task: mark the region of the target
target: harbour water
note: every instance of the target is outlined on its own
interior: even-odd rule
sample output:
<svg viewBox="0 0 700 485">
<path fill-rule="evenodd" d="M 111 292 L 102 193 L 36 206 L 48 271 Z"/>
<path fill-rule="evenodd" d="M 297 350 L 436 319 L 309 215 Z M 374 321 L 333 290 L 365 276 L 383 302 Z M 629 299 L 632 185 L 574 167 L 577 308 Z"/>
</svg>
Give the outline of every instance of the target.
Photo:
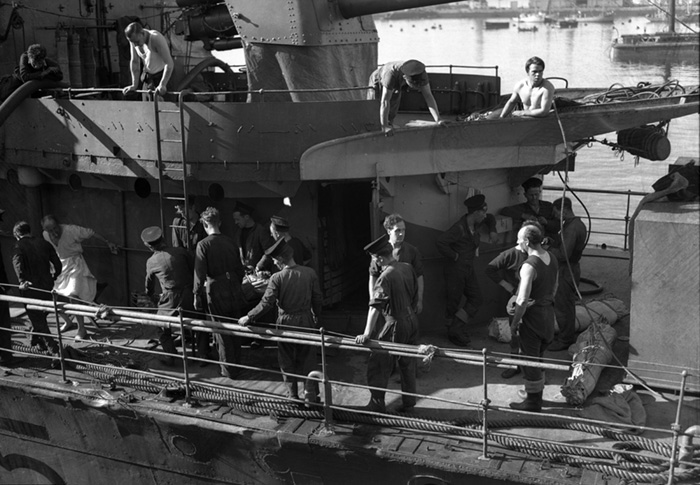
<svg viewBox="0 0 700 485">
<path fill-rule="evenodd" d="M 416 58 L 429 65 L 497 66 L 502 80 L 502 93 L 511 92 L 513 85 L 525 75 L 524 61 L 535 54 L 546 61 L 546 76 L 565 78 L 571 87 L 608 88 L 615 85 L 633 86 L 640 82 L 658 84 L 677 79 L 685 87 L 697 85 L 700 81 L 698 64 L 671 64 L 615 63 L 610 58 L 610 48 L 615 29 L 623 34 L 642 30 L 647 26 L 647 19 L 618 16 L 613 24 L 579 24 L 578 28 L 565 29 L 539 24 L 536 32 L 519 32 L 512 24 L 509 29 L 486 30 L 483 18 L 457 18 L 392 20 L 377 18 L 376 23 L 380 38 L 379 63 L 400 59 Z M 653 162 L 641 158 L 637 164 L 633 155 L 625 153 L 622 159 L 608 146 L 596 143 L 578 151 L 575 171 L 569 174 L 570 187 L 651 192 L 653 183 L 668 172 L 668 165 L 680 157 L 700 157 L 700 115 L 693 115 L 671 122 L 669 130 L 671 153 L 667 160 Z M 591 213 L 605 212 L 606 217 L 624 218 L 627 208 L 627 197 L 578 194 Z M 624 232 L 624 223 L 595 220 L 589 223 L 592 227 L 591 244 L 624 247 L 624 237 L 600 233 Z M 552 174 L 545 177 L 545 185 L 562 187 L 559 175 Z M 634 211 L 640 197 L 632 197 L 630 212 Z M 597 138 L 615 141 L 617 136 L 613 133 Z M 549 191 L 544 197 L 551 200 L 559 195 Z M 586 211 L 576 203 L 576 213 L 583 215 Z M 563 81 L 554 81 L 555 87 L 563 87 Z"/>
<path fill-rule="evenodd" d="M 380 39 L 378 58 L 380 64 L 388 61 L 415 58 L 430 66 L 497 66 L 502 80 L 502 93 L 512 92 L 513 84 L 525 75 L 524 62 L 534 54 L 546 60 L 546 76 L 565 78 L 571 87 L 589 87 L 605 89 L 616 86 L 634 86 L 641 82 L 658 84 L 675 79 L 684 87 L 700 84 L 699 64 L 654 64 L 613 62 L 610 58 L 610 47 L 615 31 L 622 33 L 644 32 L 649 20 L 618 15 L 613 23 L 580 23 L 578 27 L 566 29 L 539 24 L 537 32 L 519 31 L 512 25 L 507 29 L 484 29 L 484 18 L 390 19 L 382 16 L 375 19 Z M 681 157 L 699 158 L 700 154 L 700 114 L 671 121 L 668 135 L 671 143 L 671 153 L 667 160 L 653 162 L 641 158 L 637 164 L 634 156 L 626 153 L 621 157 L 608 146 L 596 143 L 578 151 L 575 172 L 568 174 L 571 187 L 650 192 L 652 183 L 668 172 L 668 165 Z M 602 205 L 588 208 L 595 212 L 601 209 L 616 217 L 624 218 L 626 210 L 626 197 L 600 197 L 594 202 L 585 194 L 580 197 L 587 203 Z M 621 237 L 593 233 L 591 243 L 620 247 L 625 244 Z M 624 224 L 594 221 L 594 231 L 624 232 Z M 242 52 L 219 54 L 223 59 L 234 65 L 243 64 Z M 558 175 L 548 175 L 544 180 L 547 185 L 562 186 Z M 599 138 L 617 141 L 613 133 Z M 449 67 L 432 67 L 431 71 L 446 71 Z M 631 211 L 635 208 L 640 197 L 633 197 Z M 555 81 L 555 87 L 563 87 L 563 81 Z M 551 200 L 557 194 L 549 193 L 544 196 Z M 584 213 L 579 206 L 577 212 Z"/>
</svg>

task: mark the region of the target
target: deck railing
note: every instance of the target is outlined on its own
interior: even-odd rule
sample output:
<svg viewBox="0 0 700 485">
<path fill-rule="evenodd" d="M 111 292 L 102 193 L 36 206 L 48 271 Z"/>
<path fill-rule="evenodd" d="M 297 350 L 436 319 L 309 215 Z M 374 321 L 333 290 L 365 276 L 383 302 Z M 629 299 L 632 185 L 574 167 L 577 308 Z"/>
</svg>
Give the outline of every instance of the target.
<svg viewBox="0 0 700 485">
<path fill-rule="evenodd" d="M 567 197 L 574 199 L 571 194 L 584 194 L 609 195 L 620 199 L 624 198 L 624 216 L 613 217 L 609 216 L 594 215 L 601 212 L 607 213 L 615 211 L 605 210 L 599 206 L 595 210 L 586 209 L 591 213 L 590 217 L 583 213 L 577 212 L 577 215 L 585 222 L 589 229 L 589 233 L 592 234 L 612 236 L 618 240 L 622 239 L 622 249 L 625 251 L 629 250 L 629 245 L 631 214 L 634 210 L 632 203 L 633 198 L 640 198 L 648 194 L 645 192 L 626 190 L 626 191 L 585 188 L 570 188 Z M 544 191 L 549 191 L 556 197 L 556 193 L 561 193 L 562 189 L 561 187 L 547 185 L 542 187 Z M 596 221 L 601 222 L 601 224 L 596 224 Z"/>
<path fill-rule="evenodd" d="M 245 397 L 246 403 L 252 399 L 260 399 L 267 405 L 280 405 L 279 413 L 295 413 L 290 405 L 306 404 L 302 401 L 254 389 L 220 385 L 190 377 L 190 366 L 196 361 L 219 365 L 223 363 L 189 356 L 183 340 L 186 330 L 230 335 L 321 347 L 321 371 L 314 371 L 309 376 L 286 374 L 299 379 L 317 380 L 323 390 L 323 403 L 306 403 L 308 409 L 300 416 L 324 420 L 323 433 L 332 434 L 336 415 L 344 420 L 353 418 L 376 424 L 394 425 L 400 419 L 402 427 L 453 435 L 458 439 L 481 444 L 483 458 L 489 458 L 489 446 L 494 444 L 521 452 L 526 451 L 540 457 L 551 456 L 552 450 L 561 447 L 562 453 L 595 458 L 606 457 L 607 463 L 578 461 L 576 465 L 609 475 L 633 480 L 638 478 L 635 472 L 611 465 L 617 460 L 623 462 L 630 459 L 661 466 L 668 462 L 667 472 L 661 474 L 672 483 L 674 477 L 700 477 L 700 465 L 692 460 L 692 453 L 679 456 L 679 439 L 684 436 L 680 426 L 687 371 L 679 372 L 679 398 L 675 421 L 669 425 L 672 430 L 641 426 L 635 429 L 670 434 L 672 438 L 672 446 L 649 440 L 647 445 L 639 444 L 643 439 L 635 435 L 625 438 L 629 425 L 562 415 L 524 412 L 493 404 L 489 397 L 488 368 L 518 365 L 568 372 L 570 364 L 549 360 L 535 361 L 483 349 L 479 351 L 462 350 L 400 344 L 372 340 L 366 345 L 356 345 L 353 336 L 334 334 L 325 330 L 293 329 L 272 325 L 240 326 L 235 319 L 216 318 L 220 321 L 158 315 L 147 309 L 113 308 L 60 302 L 53 291 L 51 300 L 33 299 L 0 294 L 0 300 L 52 314 L 59 323 L 59 313 L 76 316 L 100 318 L 124 325 L 142 325 L 179 330 L 183 338 L 181 358 L 182 372 L 180 377 L 151 370 L 128 369 L 81 359 L 79 354 L 63 344 L 74 340 L 65 336 L 57 323 L 56 328 L 59 345 L 58 361 L 63 381 L 67 382 L 68 367 L 108 380 L 113 386 L 117 379 L 133 376 L 132 388 L 139 388 L 138 379 L 144 379 L 146 390 L 158 391 L 158 383 L 171 383 L 184 388 L 185 405 L 192 405 L 196 400 L 213 401 L 218 396 L 230 402 L 232 394 Z M 481 419 L 470 427 L 458 422 L 439 422 L 419 416 L 391 415 L 340 405 L 333 400 L 333 386 L 342 386 L 370 390 L 377 388 L 352 382 L 338 381 L 329 378 L 327 353 L 329 349 L 340 349 L 353 352 L 382 352 L 398 357 L 420 359 L 446 359 L 459 364 L 481 366 L 483 391 L 480 401 L 446 399 L 431 395 L 411 394 L 417 398 L 434 401 L 460 409 L 464 408 L 478 410 Z M 610 450 L 523 437 L 497 431 L 498 427 L 489 416 L 490 410 L 530 416 L 529 427 L 542 425 L 543 421 L 532 422 L 532 417 L 554 419 L 565 428 L 597 433 L 602 436 L 634 441 L 636 447 Z M 99 343 L 102 347 L 172 358 L 172 354 L 104 341 Z M 16 344 L 12 353 L 57 361 L 56 357 Z M 224 364 L 231 367 L 269 373 L 279 378 L 282 372 L 239 364 Z M 652 458 L 637 449 L 657 452 L 661 456 Z M 13 328 L 11 332 L 29 335 L 29 331 Z M 378 389 L 390 393 L 407 395 L 396 390 Z M 118 382 L 128 387 L 130 382 Z"/>
</svg>

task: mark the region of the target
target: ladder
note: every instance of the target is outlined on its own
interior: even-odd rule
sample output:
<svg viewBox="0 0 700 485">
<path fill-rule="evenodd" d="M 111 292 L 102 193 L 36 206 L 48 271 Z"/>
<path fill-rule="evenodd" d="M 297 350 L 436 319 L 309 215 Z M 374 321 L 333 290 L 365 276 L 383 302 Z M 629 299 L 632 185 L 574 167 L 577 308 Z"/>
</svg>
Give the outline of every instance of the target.
<svg viewBox="0 0 700 485">
<path fill-rule="evenodd" d="M 183 203 L 185 219 L 189 222 L 189 211 L 187 181 L 188 180 L 186 143 L 184 113 L 184 97 L 190 90 L 179 92 L 177 109 L 160 109 L 157 93 L 153 94 L 157 156 L 156 163 L 158 170 L 158 178 L 160 213 L 160 222 L 164 237 L 174 228 L 190 230 L 188 226 L 174 226 L 170 224 L 166 225 L 165 214 L 165 207 L 166 201 L 179 201 Z M 171 139 L 163 138 L 162 128 L 160 117 L 161 113 L 178 113 L 180 138 Z M 164 143 L 178 143 L 181 147 L 181 163 L 174 167 L 167 167 L 162 158 L 162 147 Z M 166 195 L 164 188 L 165 182 L 173 173 L 180 173 L 182 178 L 181 194 Z M 191 249 L 189 237 L 185 241 L 187 249 Z"/>
</svg>

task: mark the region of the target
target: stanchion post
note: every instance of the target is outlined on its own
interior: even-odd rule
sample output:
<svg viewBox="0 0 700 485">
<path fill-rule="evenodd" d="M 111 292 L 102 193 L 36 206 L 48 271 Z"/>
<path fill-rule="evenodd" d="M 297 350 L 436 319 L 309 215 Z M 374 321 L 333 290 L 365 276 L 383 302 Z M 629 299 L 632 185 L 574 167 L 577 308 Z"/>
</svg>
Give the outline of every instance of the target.
<svg viewBox="0 0 700 485">
<path fill-rule="evenodd" d="M 671 485 L 675 482 L 674 477 L 674 470 L 677 463 L 677 453 L 679 436 L 681 432 L 680 420 L 682 407 L 684 403 L 684 396 L 688 372 L 684 369 L 681 373 L 681 377 L 680 390 L 675 420 L 671 427 L 673 434 L 672 447 L 669 460 L 669 471 L 667 484 Z"/>
<path fill-rule="evenodd" d="M 484 460 L 489 459 L 488 454 L 488 411 L 490 402 L 488 398 L 487 366 L 488 356 L 488 349 L 484 348 L 482 350 L 482 355 L 483 359 L 482 364 L 483 397 L 481 404 L 483 413 L 482 434 L 482 455 L 478 458 Z"/>
<path fill-rule="evenodd" d="M 178 307 L 178 313 L 181 337 L 181 344 L 183 364 L 183 370 L 185 381 L 185 392 L 186 390 L 185 406 L 192 406 L 191 398 L 190 379 L 188 368 L 187 349 L 185 331 L 183 313 L 182 307 Z"/>
<path fill-rule="evenodd" d="M 325 336 L 325 330 L 323 327 L 319 330 L 321 338 L 321 355 L 324 392 L 324 428 L 327 433 L 333 433 L 332 424 L 333 426 L 332 406 L 333 402 L 332 397 L 332 389 L 328 377 L 326 359 Z"/>
<path fill-rule="evenodd" d="M 59 314 L 58 309 L 58 303 L 57 292 L 54 290 L 51 291 L 53 301 L 54 311 L 56 321 L 58 342 L 60 363 L 61 367 L 62 379 L 64 383 L 68 382 L 65 369 L 64 352 L 62 336 Z"/>
</svg>

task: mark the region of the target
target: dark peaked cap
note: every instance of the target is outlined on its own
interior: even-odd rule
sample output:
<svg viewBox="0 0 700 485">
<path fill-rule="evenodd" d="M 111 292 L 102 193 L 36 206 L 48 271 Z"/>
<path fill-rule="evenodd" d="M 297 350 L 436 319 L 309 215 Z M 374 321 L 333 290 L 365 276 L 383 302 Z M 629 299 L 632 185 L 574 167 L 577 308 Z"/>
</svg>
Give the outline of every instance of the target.
<svg viewBox="0 0 700 485">
<path fill-rule="evenodd" d="M 274 215 L 270 218 L 270 222 L 276 227 L 280 229 L 287 230 L 291 227 L 287 219 L 283 218 L 279 216 Z"/>
<path fill-rule="evenodd" d="M 141 234 L 141 238 L 145 244 L 152 244 L 160 240 L 163 236 L 161 228 L 157 226 L 152 226 L 144 229 Z"/>
<path fill-rule="evenodd" d="M 486 204 L 486 200 L 484 194 L 479 194 L 465 199 L 464 204 L 469 210 L 469 212 L 473 212 L 482 209 Z"/>
<path fill-rule="evenodd" d="M 526 191 L 534 187 L 541 187 L 543 183 L 541 179 L 534 177 L 528 179 L 524 182 L 522 184 L 523 189 Z"/>
<path fill-rule="evenodd" d="M 380 237 L 363 248 L 368 254 L 375 255 L 386 254 L 391 252 L 391 247 L 389 243 L 389 236 L 385 233 Z"/>
<path fill-rule="evenodd" d="M 265 251 L 265 255 L 274 258 L 278 258 L 282 253 L 288 246 L 284 238 L 280 238 L 267 249 Z"/>
<path fill-rule="evenodd" d="M 236 201 L 235 206 L 233 210 L 233 212 L 238 212 L 245 215 L 250 215 L 252 214 L 254 209 L 250 206 L 242 202 L 238 201 Z"/>
</svg>

